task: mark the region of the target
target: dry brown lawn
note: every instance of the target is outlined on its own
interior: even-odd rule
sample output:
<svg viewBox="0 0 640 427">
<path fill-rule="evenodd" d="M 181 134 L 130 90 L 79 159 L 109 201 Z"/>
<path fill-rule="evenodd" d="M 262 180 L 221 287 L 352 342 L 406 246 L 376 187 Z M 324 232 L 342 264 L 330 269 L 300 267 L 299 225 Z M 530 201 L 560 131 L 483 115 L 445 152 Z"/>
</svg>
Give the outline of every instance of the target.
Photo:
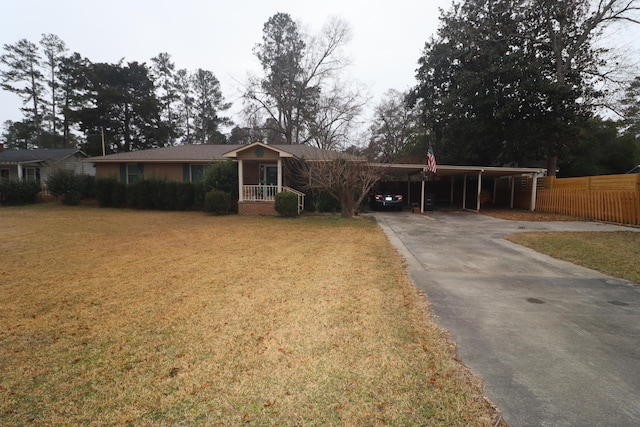
<svg viewBox="0 0 640 427">
<path fill-rule="evenodd" d="M 491 425 L 495 422 L 478 383 L 455 359 L 450 343 L 427 315 L 424 299 L 410 284 L 399 257 L 374 222 L 366 218 L 347 220 L 331 217 L 289 219 L 239 216 L 213 217 L 197 213 L 171 213 L 42 205 L 0 209 L 0 425 L 240 425 Z"/>
</svg>

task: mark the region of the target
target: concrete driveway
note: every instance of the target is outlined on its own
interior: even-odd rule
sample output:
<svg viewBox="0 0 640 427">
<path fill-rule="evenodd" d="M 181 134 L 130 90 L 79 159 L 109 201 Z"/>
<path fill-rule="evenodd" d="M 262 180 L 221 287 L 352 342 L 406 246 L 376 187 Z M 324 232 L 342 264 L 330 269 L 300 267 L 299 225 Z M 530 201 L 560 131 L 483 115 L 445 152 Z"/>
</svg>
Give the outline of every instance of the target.
<svg viewBox="0 0 640 427">
<path fill-rule="evenodd" d="M 373 214 L 391 241 L 406 258 L 410 275 L 416 286 L 425 292 L 437 321 L 447 330 L 457 345 L 459 357 L 474 373 L 485 381 L 485 394 L 497 406 L 505 420 L 513 426 L 640 426 L 640 286 L 540 254 L 502 239 L 506 234 L 530 231 L 589 231 L 640 230 L 592 222 L 563 222 L 541 223 L 508 221 L 468 212 L 435 212 L 426 215 L 393 212 Z"/>
</svg>

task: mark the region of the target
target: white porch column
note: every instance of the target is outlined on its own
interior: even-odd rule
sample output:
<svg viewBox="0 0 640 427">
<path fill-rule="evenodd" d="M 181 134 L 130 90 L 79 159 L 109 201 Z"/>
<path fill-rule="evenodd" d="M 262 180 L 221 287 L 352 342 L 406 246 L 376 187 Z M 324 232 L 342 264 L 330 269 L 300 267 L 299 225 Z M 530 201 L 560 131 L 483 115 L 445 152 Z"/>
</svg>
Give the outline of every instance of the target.
<svg viewBox="0 0 640 427">
<path fill-rule="evenodd" d="M 279 158 L 277 161 L 277 191 L 278 193 L 282 192 L 282 183 L 283 179 L 282 178 L 282 159 Z"/>
<path fill-rule="evenodd" d="M 239 188 L 239 202 L 241 202 L 244 200 L 243 195 L 243 185 L 244 187 L 243 178 L 243 160 L 239 158 L 238 163 L 238 168 Z"/>
<path fill-rule="evenodd" d="M 19 163 L 17 163 L 17 177 L 18 181 L 22 181 L 22 165 Z"/>
<path fill-rule="evenodd" d="M 535 211 L 536 204 L 537 190 L 537 182 L 538 174 L 537 172 L 533 174 L 532 188 L 531 195 L 531 200 L 530 209 L 531 211 Z"/>
</svg>

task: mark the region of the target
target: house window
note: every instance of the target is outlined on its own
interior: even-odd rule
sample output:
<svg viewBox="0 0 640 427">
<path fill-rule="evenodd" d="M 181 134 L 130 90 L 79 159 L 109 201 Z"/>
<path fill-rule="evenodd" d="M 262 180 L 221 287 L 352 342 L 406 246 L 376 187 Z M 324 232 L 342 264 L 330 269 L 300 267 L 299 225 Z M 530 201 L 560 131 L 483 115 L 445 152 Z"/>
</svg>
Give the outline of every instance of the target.
<svg viewBox="0 0 640 427">
<path fill-rule="evenodd" d="M 0 169 L 0 178 L 3 179 L 9 179 L 10 177 L 10 173 L 9 169 Z"/>
<path fill-rule="evenodd" d="M 35 181 L 39 182 L 40 180 L 40 173 L 39 168 L 29 167 L 25 168 L 23 168 L 23 180 L 31 181 Z"/>
<path fill-rule="evenodd" d="M 190 166 L 190 174 L 191 182 L 195 182 L 202 181 L 206 172 L 208 165 L 201 165 L 193 164 L 191 165 Z"/>
<path fill-rule="evenodd" d="M 127 164 L 127 183 L 130 184 L 134 183 L 142 179 L 142 169 L 141 165 L 137 164 Z"/>
</svg>

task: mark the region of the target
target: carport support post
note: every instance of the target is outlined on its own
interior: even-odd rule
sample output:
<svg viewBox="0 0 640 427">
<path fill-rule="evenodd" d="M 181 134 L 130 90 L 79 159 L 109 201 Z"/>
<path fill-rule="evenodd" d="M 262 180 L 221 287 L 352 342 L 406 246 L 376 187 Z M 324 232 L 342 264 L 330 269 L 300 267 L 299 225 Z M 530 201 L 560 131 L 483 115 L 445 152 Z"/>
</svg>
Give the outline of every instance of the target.
<svg viewBox="0 0 640 427">
<path fill-rule="evenodd" d="M 453 176 L 450 177 L 451 182 L 450 195 L 450 206 L 453 206 L 454 202 L 454 184 L 455 180 Z"/>
<path fill-rule="evenodd" d="M 493 184 L 493 189 L 492 204 L 495 205 L 496 203 L 496 201 L 497 185 L 498 179 L 497 178 L 494 178 Z"/>
<path fill-rule="evenodd" d="M 531 195 L 530 211 L 535 211 L 536 204 L 537 190 L 537 182 L 538 174 L 537 172 L 533 174 L 532 188 Z"/>
<path fill-rule="evenodd" d="M 425 176 L 423 172 L 421 183 L 421 213 L 424 213 L 424 203 L 425 185 Z"/>
<path fill-rule="evenodd" d="M 463 187 L 462 204 L 462 208 L 463 210 L 466 209 L 466 198 L 467 180 L 467 176 L 465 173 L 464 178 Z"/>
<path fill-rule="evenodd" d="M 515 181 L 513 176 L 511 176 L 509 177 L 510 185 L 510 194 L 511 192 L 510 199 L 510 208 L 513 209 L 514 205 L 514 199 L 515 185 Z"/>
<path fill-rule="evenodd" d="M 479 212 L 480 210 L 481 201 L 480 199 L 482 187 L 482 171 L 479 171 L 478 174 L 477 196 L 477 198 L 476 211 Z"/>
</svg>

